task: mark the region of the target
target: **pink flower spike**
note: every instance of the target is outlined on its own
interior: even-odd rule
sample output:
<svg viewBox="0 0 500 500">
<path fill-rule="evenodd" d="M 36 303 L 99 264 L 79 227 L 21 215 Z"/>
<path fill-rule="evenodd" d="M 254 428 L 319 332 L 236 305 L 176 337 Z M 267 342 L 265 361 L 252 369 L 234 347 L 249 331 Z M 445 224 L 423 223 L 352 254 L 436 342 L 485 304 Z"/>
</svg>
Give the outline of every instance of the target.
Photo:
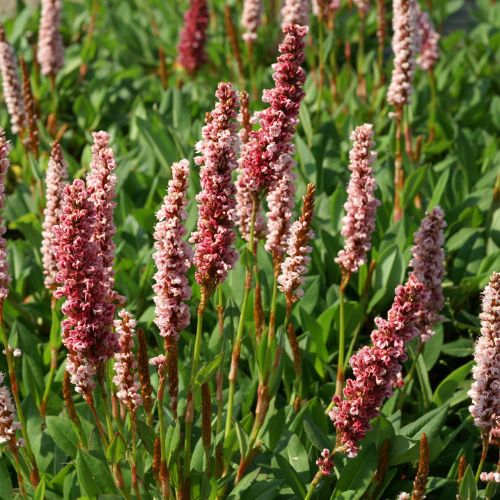
<svg viewBox="0 0 500 500">
<path fill-rule="evenodd" d="M 112 381 L 119 389 L 117 395 L 123 405 L 125 405 L 134 417 L 137 408 L 142 404 L 142 399 L 138 392 L 141 384 L 137 381 L 138 377 L 137 371 L 138 365 L 133 352 L 136 322 L 130 313 L 123 309 L 117 314 L 123 319 L 114 321 L 115 330 L 120 335 L 119 342 L 122 349 L 121 353 L 115 354 L 115 359 L 114 370 L 116 374 Z"/>
<path fill-rule="evenodd" d="M 195 158 L 195 163 L 201 165 L 200 176 L 202 191 L 196 197 L 199 213 L 197 231 L 193 233 L 189 241 L 196 244 L 195 249 L 194 264 L 197 268 L 196 278 L 202 289 L 202 303 L 206 303 L 216 286 L 226 279 L 228 271 L 232 269 L 239 256 L 233 245 L 235 240 L 235 223 L 238 219 L 235 200 L 236 188 L 232 180 L 232 173 L 237 167 L 237 154 L 239 150 L 238 123 L 234 121 L 237 116 L 236 109 L 239 105 L 238 95 L 233 89 L 231 83 L 219 83 L 216 96 L 219 100 L 214 111 L 207 115 L 206 124 L 202 129 L 203 141 L 198 142 L 196 149 L 203 155 Z"/>
<path fill-rule="evenodd" d="M 309 26 L 309 14 L 311 10 L 311 0 L 284 0 L 282 10 L 281 9 L 282 20 L 281 27 L 285 28 L 291 25 Z"/>
<path fill-rule="evenodd" d="M 114 172 L 116 165 L 113 149 L 108 146 L 110 135 L 103 131 L 93 133 L 94 141 L 92 148 L 92 160 L 90 166 L 90 172 L 87 177 L 86 184 L 90 199 L 93 203 L 96 211 L 96 218 L 92 240 L 99 245 L 99 256 L 101 257 L 108 289 L 108 298 L 109 302 L 123 304 L 126 299 L 114 290 L 114 274 L 115 252 L 116 246 L 113 239 L 116 233 L 116 227 L 114 221 L 114 209 L 117 205 L 113 200 L 116 196 L 115 187 L 118 179 Z"/>
<path fill-rule="evenodd" d="M 445 242 L 443 232 L 447 224 L 444 220 L 444 212 L 438 205 L 430 213 L 426 211 L 426 216 L 422 221 L 418 232 L 414 233 L 415 246 L 411 249 L 413 257 L 409 264 L 413 269 L 410 275 L 415 276 L 425 287 L 428 297 L 420 312 L 420 319 L 418 327 L 421 333 L 421 342 L 426 342 L 435 334 L 433 327 L 446 319 L 440 313 L 444 304 L 444 298 L 442 288 L 442 282 L 444 274 L 444 261 L 445 257 L 443 247 Z"/>
<path fill-rule="evenodd" d="M 5 234 L 6 228 L 3 224 L 2 212 L 5 207 L 5 180 L 10 163 L 8 156 L 12 148 L 11 143 L 5 139 L 5 133 L 0 126 L 0 305 L 9 293 L 9 285 L 12 279 L 8 271 L 10 265 L 7 261 L 8 254 L 6 241 L 3 235 Z"/>
<path fill-rule="evenodd" d="M 394 33 L 392 41 L 392 46 L 394 54 L 394 68 L 392 72 L 392 79 L 388 90 L 387 97 L 388 102 L 396 107 L 396 114 L 401 113 L 404 105 L 411 103 L 410 96 L 414 93 L 413 82 L 415 71 L 415 58 L 420 46 L 420 42 L 417 23 L 417 4 L 416 0 L 393 0 L 393 27 Z"/>
<path fill-rule="evenodd" d="M 43 256 L 43 261 L 44 273 L 46 276 L 44 283 L 46 288 L 53 291 L 57 286 L 57 282 L 56 278 L 58 271 L 57 261 L 53 249 L 53 241 L 55 237 L 53 230 L 54 226 L 59 224 L 64 189 L 68 183 L 68 164 L 64 158 L 60 144 L 55 140 L 51 145 L 52 149 L 50 158 L 48 164 L 45 181 L 46 183 L 46 206 L 44 210 L 44 218 L 42 236 L 43 238 L 41 252 Z"/>
<path fill-rule="evenodd" d="M 421 10 L 420 5 L 416 2 L 417 10 L 417 21 L 418 29 L 421 45 L 419 50 L 420 54 L 416 62 L 421 68 L 431 72 L 439 56 L 438 41 L 439 43 L 440 35 L 435 30 L 434 26 L 427 13 Z"/>
<path fill-rule="evenodd" d="M 96 219 L 96 211 L 82 180 L 78 179 L 64 188 L 64 203 L 60 217 L 60 224 L 52 228 L 55 234 L 54 249 L 59 268 L 56 280 L 64 285 L 53 292 L 56 298 L 67 297 L 61 311 L 68 317 L 62 321 L 63 342 L 70 352 L 68 356 L 68 371 L 73 375 L 72 380 L 79 384 L 80 392 L 90 390 L 92 377 L 96 366 L 105 362 L 117 352 L 121 351 L 117 335 L 110 330 L 113 325 L 114 305 L 108 301 L 109 286 L 99 253 L 99 245 L 92 241 Z"/>
<path fill-rule="evenodd" d="M 190 7 L 186 12 L 184 16 L 184 27 L 180 34 L 180 41 L 178 45 L 178 61 L 189 73 L 193 73 L 208 62 L 208 56 L 205 48 L 208 37 L 207 32 L 209 21 L 209 12 L 207 0 L 190 0 Z"/>
<path fill-rule="evenodd" d="M 347 214 L 342 220 L 343 225 L 341 233 L 346 239 L 344 249 L 339 252 L 335 262 L 348 272 L 353 273 L 357 272 L 362 265 L 367 262 L 366 254 L 371 248 L 371 235 L 375 229 L 375 221 L 376 209 L 381 203 L 374 195 L 377 185 L 373 174 L 374 170 L 371 166 L 377 157 L 377 152 L 372 150 L 375 144 L 372 140 L 373 134 L 373 124 L 365 124 L 355 129 L 350 138 L 354 141 L 350 156 L 350 164 L 348 168 L 352 172 L 347 190 L 349 198 L 344 206 Z"/>
<path fill-rule="evenodd" d="M 500 427 L 500 400 L 497 395 L 500 390 L 500 382 L 498 376 L 500 369 L 500 313 L 498 305 L 500 301 L 500 273 L 494 272 L 490 279 L 490 283 L 484 289 L 482 301 L 482 312 L 479 317 L 481 321 L 481 333 L 475 346 L 474 358 L 476 363 L 472 370 L 472 374 L 475 381 L 468 393 L 472 400 L 472 405 L 468 408 L 474 419 L 474 424 L 482 429 L 483 439 L 488 439 L 492 436 L 498 438 Z"/>
<path fill-rule="evenodd" d="M 496 483 L 500 483 L 500 473 L 495 472 L 491 472 L 487 473 L 483 471 L 480 475 L 480 477 L 481 481 L 486 482 L 490 482 L 494 481 Z"/>
<path fill-rule="evenodd" d="M 241 24 L 247 31 L 241 36 L 247 45 L 252 45 L 257 39 L 257 30 L 260 26 L 262 22 L 263 0 L 245 0 L 244 3 Z"/>
<path fill-rule="evenodd" d="M 4 98 L 10 118 L 12 133 L 17 133 L 25 126 L 25 116 L 26 112 L 21 83 L 19 76 L 18 65 L 14 49 L 10 44 L 6 38 L 3 25 L 0 22 L 0 72 L 2 76 L 2 83 Z"/>
<path fill-rule="evenodd" d="M 38 60 L 43 74 L 54 78 L 64 65 L 64 47 L 61 35 L 59 31 L 61 19 L 62 3 L 58 0 L 41 0 L 41 14 L 39 31 Z"/>
<path fill-rule="evenodd" d="M 186 209 L 188 202 L 186 193 L 189 185 L 189 161 L 185 159 L 172 165 L 172 180 L 169 181 L 168 192 L 164 199 L 164 204 L 157 213 L 158 222 L 155 227 L 154 237 L 156 241 L 154 245 L 156 250 L 153 257 L 158 270 L 154 276 L 156 283 L 153 287 L 155 294 L 154 300 L 156 305 L 154 321 L 160 330 L 160 335 L 165 338 L 170 336 L 177 340 L 180 332 L 190 324 L 190 312 L 189 307 L 185 302 L 191 298 L 191 291 L 186 274 L 193 261 L 193 252 L 189 244 L 182 240 L 188 234 L 184 222 L 188 216 Z"/>
<path fill-rule="evenodd" d="M 330 472 L 334 465 L 333 459 L 330 456 L 330 452 L 328 449 L 324 449 L 321 454 L 321 458 L 316 461 L 316 465 L 318 466 L 320 470 L 322 475 L 326 476 L 330 476 L 331 472 Z"/>
<path fill-rule="evenodd" d="M 372 347 L 365 346 L 352 356 L 349 362 L 353 370 L 354 379 L 348 379 L 343 393 L 345 399 L 335 395 L 333 399 L 335 405 L 329 414 L 337 429 L 337 438 L 341 445 L 340 451 L 345 451 L 351 457 L 356 456 L 359 449 L 358 442 L 364 438 L 367 431 L 371 430 L 370 421 L 380 415 L 380 411 L 385 399 L 393 395 L 392 384 L 396 382 L 402 368 L 401 363 L 407 360 L 406 343 L 418 335 L 418 315 L 421 305 L 427 298 L 423 285 L 412 276 L 405 285 L 396 287 L 394 302 L 385 320 L 379 317 L 374 321 L 379 328 L 371 333 Z"/>
<path fill-rule="evenodd" d="M 290 158 L 295 152 L 294 146 L 291 142 L 295 134 L 295 128 L 299 121 L 298 117 L 300 104 L 305 95 L 302 89 L 306 79 L 305 70 L 300 66 L 305 60 L 304 49 L 305 45 L 304 38 L 308 31 L 308 26 L 291 25 L 284 28 L 285 38 L 284 43 L 279 46 L 280 54 L 277 64 L 273 65 L 274 72 L 275 88 L 271 90 L 263 90 L 263 101 L 269 103 L 269 107 L 265 110 L 254 115 L 260 124 L 260 130 L 250 132 L 250 139 L 243 149 L 244 158 L 241 164 L 242 178 L 239 182 L 244 184 L 258 203 L 269 191 L 294 160 Z"/>
<path fill-rule="evenodd" d="M 8 443 L 8 446 L 3 450 L 16 450 L 20 447 L 24 447 L 25 445 L 24 439 L 16 440 L 16 431 L 21 429 L 21 423 L 14 421 L 16 414 L 16 409 L 11 397 L 10 393 L 7 387 L 2 385 L 5 379 L 5 375 L 0 372 L 0 444 Z"/>
</svg>

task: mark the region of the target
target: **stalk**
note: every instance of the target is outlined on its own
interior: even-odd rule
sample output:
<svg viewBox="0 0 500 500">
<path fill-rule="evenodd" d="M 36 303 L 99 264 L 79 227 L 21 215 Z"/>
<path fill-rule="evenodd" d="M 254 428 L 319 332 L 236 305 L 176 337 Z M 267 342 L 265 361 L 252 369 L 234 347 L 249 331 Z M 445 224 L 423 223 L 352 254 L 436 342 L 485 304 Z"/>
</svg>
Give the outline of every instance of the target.
<svg viewBox="0 0 500 500">
<path fill-rule="evenodd" d="M 113 430 L 110 410 L 109 409 L 108 397 L 107 392 L 104 381 L 104 375 L 105 365 L 100 365 L 97 370 L 97 377 L 103 403 L 106 420 L 108 433 L 109 437 L 113 436 Z"/>
<path fill-rule="evenodd" d="M 342 279 L 340 289 L 340 320 L 338 364 L 337 373 L 336 390 L 335 395 L 341 397 L 344 385 L 345 377 L 344 367 L 345 351 L 345 309 L 344 305 L 345 299 L 345 290 L 351 278 L 351 273 L 342 269 Z"/>
<path fill-rule="evenodd" d="M 317 110 L 317 127 L 319 128 L 321 121 L 321 110 L 322 94 L 324 82 L 324 77 L 325 69 L 323 49 L 324 39 L 324 26 L 322 21 L 318 22 L 319 38 L 319 57 L 318 66 L 319 70 L 318 91 L 316 110 Z M 311 147 L 311 144 L 308 145 Z"/>
<path fill-rule="evenodd" d="M 429 137 L 428 141 L 429 143 L 433 141 L 435 136 L 436 111 L 436 83 L 433 68 L 429 70 L 431 93 L 430 113 L 429 126 Z"/>
<path fill-rule="evenodd" d="M 483 431 L 483 436 L 482 451 L 481 458 L 475 478 L 476 485 L 479 481 L 480 477 L 487 455 L 489 444 L 489 433 L 484 433 Z"/>
<path fill-rule="evenodd" d="M 401 128 L 402 124 L 402 108 L 396 111 L 396 123 L 397 127 L 396 134 L 395 168 L 395 174 L 394 183 L 395 187 L 394 210 L 394 222 L 398 221 L 402 216 L 401 202 L 400 199 L 404 181 L 402 165 L 403 167 L 402 138 Z"/>
<path fill-rule="evenodd" d="M 166 459 L 166 441 L 165 437 L 166 435 L 165 431 L 164 414 L 163 402 L 165 390 L 166 380 L 164 373 L 161 373 L 157 396 L 158 402 L 158 411 L 160 427 L 161 456 L 160 474 L 161 478 L 163 499 L 165 500 L 170 497 L 170 490 L 168 473 Z"/>
<path fill-rule="evenodd" d="M 132 483 L 137 496 L 138 500 L 142 500 L 142 499 L 138 485 L 137 470 L 137 459 L 136 438 L 136 434 L 135 415 L 131 415 L 131 422 L 132 444 L 131 464 L 132 478 Z"/>
<path fill-rule="evenodd" d="M 92 392 L 88 392 L 90 393 L 84 395 L 84 398 L 90 408 L 93 415 L 101 438 L 105 449 L 107 449 L 109 445 L 103 428 L 101 423 L 96 412 Z"/>
<path fill-rule="evenodd" d="M 332 96 L 332 100 L 335 105 L 338 105 L 338 96 L 337 85 L 338 71 L 337 60 L 335 52 L 335 47 L 331 50 L 330 59 L 331 74 L 330 81 L 330 89 Z"/>
<path fill-rule="evenodd" d="M 26 500 L 28 500 L 25 489 L 24 484 L 24 479 L 22 475 L 19 461 L 18 450 L 15 448 L 11 450 L 14 456 L 15 461 L 15 465 L 17 476 L 19 486 L 22 498 Z"/>
<path fill-rule="evenodd" d="M 363 9 L 359 10 L 361 24 L 360 24 L 358 52 L 357 71 L 357 80 L 358 88 L 357 95 L 361 97 L 364 103 L 366 103 L 366 82 L 363 76 L 364 54 L 364 44 L 365 22 L 365 13 Z"/>
<path fill-rule="evenodd" d="M 222 363 L 219 367 L 216 378 L 217 382 L 217 391 L 216 395 L 217 405 L 217 412 L 216 435 L 219 435 L 222 430 L 223 395 L 223 381 L 224 377 Z M 225 310 L 222 289 L 222 285 L 219 283 L 219 303 L 217 307 L 219 318 L 219 341 L 221 341 L 223 336 L 224 308 Z M 216 447 L 215 458 L 215 475 L 217 479 L 221 477 L 222 467 L 222 444 L 220 440 Z"/>
<path fill-rule="evenodd" d="M 232 357 L 231 366 L 229 376 L 229 395 L 225 429 L 225 438 L 227 438 L 231 429 L 231 417 L 233 413 L 235 388 L 238 370 L 239 359 L 241 350 L 241 344 L 245 326 L 245 320 L 252 282 L 252 267 L 247 267 L 245 289 L 236 339 L 234 343 Z M 259 205 L 258 200 L 254 200 L 250 231 L 249 248 L 253 248 L 255 222 Z"/>
<path fill-rule="evenodd" d="M 423 344 L 420 340 L 420 342 L 409 373 L 405 382 L 401 395 L 397 408 L 398 410 L 402 410 L 404 403 L 409 384 L 413 377 L 417 364 L 418 358 L 423 348 Z"/>
<path fill-rule="evenodd" d="M 19 420 L 21 424 L 21 428 L 26 447 L 26 452 L 33 469 L 30 473 L 32 483 L 35 488 L 37 487 L 40 481 L 39 472 L 35 457 L 33 453 L 27 430 L 25 417 L 22 409 L 16 373 L 12 356 L 12 354 L 9 349 L 8 340 L 3 321 L 3 300 L 0 304 L 0 328 L 2 332 L 2 336 L 5 349 L 11 386 L 11 390 L 13 395 Z"/>
</svg>

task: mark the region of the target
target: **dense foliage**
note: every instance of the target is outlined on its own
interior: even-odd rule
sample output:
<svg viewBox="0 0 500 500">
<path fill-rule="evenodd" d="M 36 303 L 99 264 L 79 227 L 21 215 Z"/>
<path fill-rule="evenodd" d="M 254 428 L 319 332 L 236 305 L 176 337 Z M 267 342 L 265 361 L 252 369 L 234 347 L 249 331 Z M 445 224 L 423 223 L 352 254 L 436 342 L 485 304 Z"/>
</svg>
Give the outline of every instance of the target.
<svg viewBox="0 0 500 500">
<path fill-rule="evenodd" d="M 267 500 L 283 498 L 354 499 L 396 498 L 400 492 L 412 492 L 414 479 L 430 468 L 426 498 L 445 499 L 494 498 L 496 477 L 488 476 L 490 483 L 475 479 L 480 462 L 483 472 L 497 471 L 498 453 L 496 441 L 482 457 L 484 438 L 469 412 L 474 344 L 480 332 L 481 292 L 500 265 L 500 4 L 481 0 L 469 7 L 470 28 L 452 31 L 449 17 L 463 7 L 463 0 L 434 0 L 422 5 L 441 34 L 438 61 L 431 72 L 416 67 L 413 102 L 406 107 L 404 123 L 414 143 L 402 153 L 403 186 L 394 184 L 398 150 L 397 121 L 386 98 L 393 65 L 390 25 L 382 54 L 377 39 L 377 10 L 371 1 L 367 13 L 344 1 L 333 20 L 310 14 L 303 67 L 307 75 L 294 138 L 297 207 L 291 220 L 310 220 L 315 196 L 310 259 L 304 296 L 290 307 L 286 293 L 277 292 L 274 318 L 273 309 L 275 262 L 262 241 L 257 244 L 256 259 L 237 230 L 235 246 L 240 256 L 220 287 L 207 296 L 194 277 L 199 267 L 191 266 L 186 276 L 193 295 L 185 294 L 192 321 L 177 334 L 178 394 L 157 371 L 160 356 L 173 347 L 160 334 L 155 311 L 155 225 L 175 163 L 187 158 L 191 163 L 185 222 L 188 236 L 198 229 L 197 195 L 210 183 L 212 171 L 200 176 L 211 150 L 207 140 L 217 88 L 231 102 L 231 89 L 218 87 L 220 82 L 233 82 L 234 91 L 248 90 L 251 113 L 268 108 L 261 91 L 275 87 L 272 77 L 282 35 L 277 2 L 266 0 L 262 24 L 254 37 L 241 38 L 242 1 L 213 0 L 196 12 L 201 29 L 208 24 L 206 64 L 197 69 L 193 59 L 183 67 L 178 59 L 178 42 L 188 4 L 184 1 L 116 0 L 73 2 L 64 0 L 60 30 L 65 48 L 63 68 L 43 75 L 34 56 L 40 21 L 40 11 L 20 4 L 15 18 L 2 20 L 6 37 L 30 75 L 34 101 L 24 100 L 38 117 L 24 144 L 11 121 L 5 101 L 0 101 L 0 123 L 12 145 L 3 214 L 12 281 L 3 304 L 3 326 L 14 353 L 12 361 L 31 451 L 19 447 L 19 465 L 26 492 L 20 492 L 13 451 L 0 451 L 0 498 L 70 499 L 83 498 L 171 498 Z M 114 263 L 114 288 L 147 338 L 147 357 L 157 359 L 150 368 L 152 399 L 142 391 L 143 406 L 118 408 L 112 359 L 101 383 L 110 395 L 104 400 L 98 384 L 92 395 L 100 430 L 88 399 L 71 390 L 77 417 L 67 407 L 69 382 L 63 391 L 67 351 L 62 343 L 63 297 L 56 302 L 44 284 L 41 247 L 46 197 L 45 176 L 53 139 L 59 138 L 71 181 L 89 177 L 94 132 L 107 130 L 116 159 L 115 249 L 100 273 L 105 276 Z M 330 476 L 318 473 L 335 447 L 337 430 L 326 412 L 336 391 L 339 363 L 347 378 L 354 378 L 348 360 L 358 349 L 370 344 L 375 316 L 385 318 L 394 301 L 396 287 L 407 283 L 414 238 L 426 213 L 439 205 L 444 210 L 445 264 L 443 321 L 434 326 L 435 334 L 423 345 L 418 337 L 408 343 L 408 361 L 403 363 L 404 387 L 400 383 L 382 407 L 354 458 L 338 451 Z M 335 259 L 344 246 L 342 230 L 350 171 L 351 132 L 365 123 L 372 123 L 377 158 L 373 163 L 379 201 L 367 262 L 347 277 Z M 160 478 L 156 439 L 160 434 L 170 493 Z M 237 379 L 229 381 L 233 347 L 242 344 Z M 256 279 L 261 293 L 265 329 L 254 314 Z M 118 333 L 134 327 L 133 320 L 117 313 Z M 85 220 L 75 222 L 71 230 L 89 235 Z M 96 242 L 85 247 L 85 259 L 96 259 Z M 251 269 L 256 269 L 252 289 L 244 288 Z M 0 372 L 9 373 L 6 357 L 0 353 Z M 91 302 L 107 304 L 104 289 Z M 68 188 L 68 193 L 84 189 L 82 181 Z M 275 337 L 267 342 L 271 315 Z M 345 351 L 339 355 L 339 337 L 345 337 Z M 239 315 L 245 300 L 249 304 L 242 322 Z M 238 174 L 226 164 L 228 180 Z M 227 420 L 230 385 L 234 395 Z M 386 6 L 388 24 L 393 10 L 389 1 Z M 221 121 L 230 135 L 236 127 Z M 35 460 L 39 471 L 40 483 L 31 465 Z M 198 324 L 201 344 L 194 346 Z M 0 385 L 12 387 L 6 374 Z M 81 198 L 75 211 L 86 210 Z M 266 210 L 270 198 L 259 197 Z M 89 196 L 98 201 L 97 187 Z M 166 395 L 157 401 L 159 387 Z"/>
</svg>

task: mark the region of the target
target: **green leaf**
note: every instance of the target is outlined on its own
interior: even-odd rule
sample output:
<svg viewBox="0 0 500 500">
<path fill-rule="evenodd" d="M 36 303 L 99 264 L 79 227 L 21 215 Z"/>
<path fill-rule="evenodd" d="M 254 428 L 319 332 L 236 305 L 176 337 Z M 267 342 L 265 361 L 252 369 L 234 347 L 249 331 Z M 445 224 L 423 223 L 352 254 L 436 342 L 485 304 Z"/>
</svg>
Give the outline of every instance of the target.
<svg viewBox="0 0 500 500">
<path fill-rule="evenodd" d="M 472 340 L 467 338 L 461 338 L 455 341 L 449 342 L 443 345 L 441 350 L 444 354 L 456 357 L 471 357 L 474 348 Z"/>
<path fill-rule="evenodd" d="M 127 450 L 127 446 L 123 438 L 119 432 L 117 432 L 112 439 L 106 452 L 106 456 L 109 461 L 113 464 L 117 464 L 122 458 L 125 454 Z"/>
<path fill-rule="evenodd" d="M 39 365 L 35 361 L 32 357 L 25 353 L 22 358 L 22 367 L 23 381 L 27 389 L 27 393 L 31 393 L 38 407 L 40 406 L 44 390 L 44 386 L 43 384 L 44 378 Z"/>
<path fill-rule="evenodd" d="M 245 492 L 241 498 L 241 500 L 274 500 L 278 495 L 283 484 L 284 484 L 284 480 L 280 479 L 264 479 L 260 480 L 256 480 L 249 489 Z"/>
<path fill-rule="evenodd" d="M 78 436 L 71 422 L 67 419 L 55 416 L 47 416 L 46 419 L 47 430 L 57 446 L 73 459 L 76 459 L 78 448 Z"/>
<path fill-rule="evenodd" d="M 365 439 L 363 441 L 363 447 L 366 447 L 373 443 L 377 452 L 380 450 L 383 444 L 386 439 L 392 440 L 395 436 L 395 431 L 393 426 L 385 416 L 381 415 L 375 419 L 371 422 L 372 430 L 366 433 Z"/>
<path fill-rule="evenodd" d="M 228 495 L 228 500 L 240 500 L 245 492 L 255 481 L 260 473 L 261 468 L 259 467 L 245 476 L 238 484 L 233 490 L 229 496 Z"/>
<path fill-rule="evenodd" d="M 446 188 L 450 174 L 450 169 L 446 169 L 440 176 L 437 182 L 432 191 L 432 196 L 427 206 L 427 210 L 431 210 L 436 206 L 440 205 L 442 197 Z"/>
<path fill-rule="evenodd" d="M 306 416 L 304 419 L 304 429 L 308 437 L 313 445 L 320 451 L 326 448 L 330 450 L 334 449 L 334 445 L 330 438 L 318 427 L 310 420 Z"/>
<path fill-rule="evenodd" d="M 455 285 L 459 285 L 464 278 L 476 276 L 482 261 L 486 255 L 484 238 L 482 236 L 479 229 L 464 242 L 458 251 L 454 261 L 454 265 L 451 274 L 452 279 Z"/>
<path fill-rule="evenodd" d="M 357 500 L 361 498 L 368 487 L 376 470 L 377 465 L 376 454 L 376 449 L 374 444 L 362 449 L 355 458 L 349 460 L 343 470 L 338 481 L 332 498 L 338 498 L 340 494 L 351 490 L 355 490 L 356 494 L 349 498 L 353 500 Z"/>
<path fill-rule="evenodd" d="M 433 410 L 425 414 L 413 422 L 401 428 L 398 434 L 399 435 L 407 437 L 411 439 L 419 440 L 424 432 L 427 436 L 430 443 L 437 435 L 438 435 L 446 420 L 449 408 L 449 404 Z"/>
<path fill-rule="evenodd" d="M 459 493 L 461 500 L 476 500 L 477 498 L 478 492 L 473 471 L 470 464 L 469 464 L 464 475 L 460 484 Z"/>
<path fill-rule="evenodd" d="M 219 366 L 223 360 L 224 352 L 217 355 L 205 364 L 200 370 L 197 375 L 193 384 L 192 394 L 194 399 L 203 384 L 209 382 L 215 374 Z"/>
<path fill-rule="evenodd" d="M 470 362 L 462 366 L 454 371 L 449 375 L 440 383 L 435 392 L 433 397 L 432 402 L 438 406 L 440 406 L 446 402 L 453 394 L 459 385 L 470 373 L 473 365 L 473 361 Z"/>
<path fill-rule="evenodd" d="M 299 478 L 296 471 L 286 459 L 282 456 L 278 454 L 274 454 L 276 459 L 279 467 L 281 471 L 285 478 L 286 483 L 300 499 L 304 500 L 307 494 L 305 487 L 302 482 Z"/>
<path fill-rule="evenodd" d="M 249 446 L 249 438 L 245 431 L 239 422 L 233 417 L 231 417 L 236 433 L 239 445 L 240 452 L 242 457 L 246 457 L 248 452 Z"/>
<path fill-rule="evenodd" d="M 154 456 L 154 445 L 157 435 L 155 431 L 146 423 L 140 419 L 136 419 L 136 425 L 139 436 L 146 448 L 146 449 L 151 456 Z"/>
<path fill-rule="evenodd" d="M 12 484 L 9 472 L 3 460 L 0 460 L 0 500 L 11 500 L 12 496 L 10 491 L 12 488 Z"/>
<path fill-rule="evenodd" d="M 374 275 L 374 290 L 385 289 L 386 293 L 383 298 L 379 306 L 382 307 L 393 297 L 395 288 L 403 282 L 404 276 L 406 269 L 406 265 L 404 257 L 398 245 L 395 243 L 385 249 L 378 259 Z M 376 304 L 370 304 L 372 307 Z"/>
<path fill-rule="evenodd" d="M 34 495 L 33 500 L 43 500 L 45 495 L 45 488 L 46 486 L 45 477 L 44 474 L 41 478 L 40 482 L 37 487 Z"/>
<path fill-rule="evenodd" d="M 242 266 L 246 268 L 250 268 L 257 264 L 257 260 L 256 258 L 250 250 L 246 247 L 245 248 L 240 257 L 240 262 Z"/>
<path fill-rule="evenodd" d="M 167 458 L 167 466 L 170 467 L 172 463 L 172 461 L 176 458 L 181 438 L 180 423 L 177 418 L 175 421 L 171 423 L 167 430 L 165 441 L 166 441 L 166 448 L 165 450 Z"/>
<path fill-rule="evenodd" d="M 79 483 L 89 497 L 94 497 L 100 494 L 118 494 L 117 488 L 114 481 L 112 474 L 107 463 L 92 456 L 79 448 L 77 456 L 76 466 Z"/>
</svg>

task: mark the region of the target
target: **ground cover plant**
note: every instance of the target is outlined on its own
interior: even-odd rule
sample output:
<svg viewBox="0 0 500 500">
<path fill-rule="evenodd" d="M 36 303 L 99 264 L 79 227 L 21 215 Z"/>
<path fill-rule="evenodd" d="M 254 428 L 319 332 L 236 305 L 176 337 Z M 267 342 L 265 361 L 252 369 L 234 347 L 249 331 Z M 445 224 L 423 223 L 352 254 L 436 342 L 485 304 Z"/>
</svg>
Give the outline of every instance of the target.
<svg viewBox="0 0 500 500">
<path fill-rule="evenodd" d="M 18 3 L 16 14 L 0 23 L 0 213 L 0 324 L 0 499 L 311 499 L 492 499 L 499 483 L 500 167 L 498 136 L 500 129 L 500 6 L 486 0 L 465 5 L 462 0 L 327 1 L 267 0 L 223 1 L 42 1 L 38 8 Z M 463 30 L 454 25 L 459 12 L 468 20 Z"/>
</svg>

